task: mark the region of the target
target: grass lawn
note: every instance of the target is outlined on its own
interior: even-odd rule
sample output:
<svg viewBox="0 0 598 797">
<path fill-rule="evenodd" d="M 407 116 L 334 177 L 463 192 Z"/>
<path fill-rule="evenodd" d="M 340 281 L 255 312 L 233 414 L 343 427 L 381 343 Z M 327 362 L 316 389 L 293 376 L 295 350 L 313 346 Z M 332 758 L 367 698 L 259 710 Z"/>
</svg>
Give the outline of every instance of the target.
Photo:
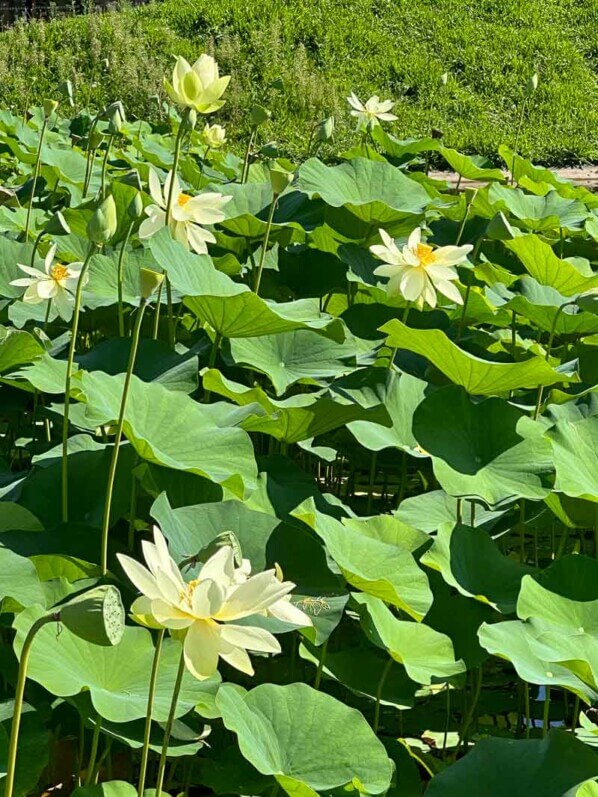
<svg viewBox="0 0 598 797">
<path fill-rule="evenodd" d="M 161 115 L 162 77 L 169 72 L 174 53 L 191 59 L 206 49 L 216 55 L 223 73 L 233 74 L 226 107 L 217 115 L 240 148 L 248 130 L 247 108 L 255 100 L 268 106 L 274 114 L 263 135 L 278 142 L 291 156 L 303 153 L 313 121 L 332 114 L 336 117 L 336 149 L 353 140 L 346 96 L 352 89 L 364 100 L 373 93 L 396 100 L 395 112 L 400 119 L 390 128 L 399 136 L 421 135 L 433 127 L 443 130 L 446 143 L 461 150 L 494 156 L 499 143 L 514 143 L 526 81 L 537 70 L 541 82 L 523 119 L 518 145 L 522 153 L 548 165 L 566 165 L 598 160 L 598 3 L 594 0 L 293 0 L 164 0 L 145 7 L 17 27 L 0 35 L 0 104 L 21 109 L 57 92 L 57 86 L 68 78 L 74 81 L 78 105 L 122 99 L 130 115 L 156 119 Z M 263 88 L 280 76 L 284 83 L 284 90 Z M 448 84 L 440 88 L 439 77 L 448 71 Z"/>
</svg>

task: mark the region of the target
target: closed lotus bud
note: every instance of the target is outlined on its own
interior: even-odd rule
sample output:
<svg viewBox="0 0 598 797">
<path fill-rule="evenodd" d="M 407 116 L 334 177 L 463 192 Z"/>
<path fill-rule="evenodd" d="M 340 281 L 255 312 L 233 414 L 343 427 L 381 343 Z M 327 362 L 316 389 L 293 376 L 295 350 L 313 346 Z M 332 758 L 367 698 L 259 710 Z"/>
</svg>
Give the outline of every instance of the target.
<svg viewBox="0 0 598 797">
<path fill-rule="evenodd" d="M 69 631 L 80 638 L 97 645 L 106 646 L 118 645 L 123 635 L 125 626 L 125 613 L 120 594 L 116 587 L 109 585 L 94 588 L 74 598 L 59 608 L 60 620 Z"/>
<path fill-rule="evenodd" d="M 533 94 L 537 90 L 539 81 L 538 74 L 534 73 L 529 79 L 526 87 L 528 94 Z"/>
<path fill-rule="evenodd" d="M 127 213 L 130 219 L 134 221 L 140 218 L 144 215 L 144 209 L 141 194 L 137 192 L 127 208 Z"/>
<path fill-rule="evenodd" d="M 111 135 L 115 135 L 121 132 L 124 119 L 121 115 L 119 108 L 115 106 L 112 110 L 108 119 L 108 131 Z"/>
<path fill-rule="evenodd" d="M 114 114 L 117 110 L 123 123 L 126 121 L 126 116 L 124 106 L 121 100 L 112 103 L 105 108 L 103 113 L 103 117 L 108 120 L 110 119 L 113 114 Z"/>
<path fill-rule="evenodd" d="M 90 240 L 99 246 L 107 243 L 115 234 L 117 227 L 117 218 L 116 205 L 111 194 L 97 207 L 87 226 L 87 233 Z"/>
<path fill-rule="evenodd" d="M 293 179 L 294 174 L 281 166 L 275 161 L 270 167 L 270 181 L 274 195 L 278 196 L 289 186 Z"/>
<path fill-rule="evenodd" d="M 203 144 L 212 149 L 217 149 L 223 146 L 226 142 L 226 133 L 225 128 L 217 124 L 212 125 L 206 124 L 203 129 L 201 135 L 201 139 Z"/>
<path fill-rule="evenodd" d="M 70 234 L 71 230 L 66 220 L 61 212 L 57 211 L 50 219 L 45 226 L 44 231 L 47 234 L 55 236 L 66 235 Z"/>
<path fill-rule="evenodd" d="M 164 274 L 151 270 L 152 269 L 140 268 L 140 294 L 142 298 L 146 300 L 149 299 L 162 283 L 164 279 Z"/>
<path fill-rule="evenodd" d="M 186 120 L 185 124 L 188 129 L 192 130 L 195 128 L 197 121 L 197 113 L 194 108 L 189 108 L 186 115 Z"/>
<path fill-rule="evenodd" d="M 439 80 L 439 84 L 442 86 L 446 86 L 448 82 L 449 75 L 448 72 L 444 72 L 440 77 Z"/>
<path fill-rule="evenodd" d="M 320 122 L 317 126 L 315 134 L 316 141 L 324 142 L 332 139 L 335 127 L 335 121 L 333 116 L 330 116 Z"/>
<path fill-rule="evenodd" d="M 59 90 L 62 95 L 66 98 L 69 104 L 73 107 L 74 106 L 73 87 L 71 80 L 66 80 L 59 86 Z"/>
<path fill-rule="evenodd" d="M 267 122 L 271 117 L 271 112 L 262 106 L 260 105 L 254 105 L 250 111 L 250 115 L 251 123 L 253 127 L 257 127 Z"/>
<path fill-rule="evenodd" d="M 43 101 L 43 106 L 44 116 L 46 120 L 49 119 L 56 110 L 59 104 L 56 100 L 47 99 Z"/>
</svg>

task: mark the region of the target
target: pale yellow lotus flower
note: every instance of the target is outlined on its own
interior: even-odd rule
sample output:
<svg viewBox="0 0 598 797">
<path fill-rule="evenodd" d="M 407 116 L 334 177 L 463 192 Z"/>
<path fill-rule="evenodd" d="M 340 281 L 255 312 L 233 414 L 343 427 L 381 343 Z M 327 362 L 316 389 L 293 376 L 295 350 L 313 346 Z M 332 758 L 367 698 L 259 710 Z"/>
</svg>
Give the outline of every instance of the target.
<svg viewBox="0 0 598 797">
<path fill-rule="evenodd" d="M 433 308 L 437 305 L 437 291 L 458 304 L 463 304 L 462 296 L 453 282 L 459 278 L 455 266 L 465 261 L 472 249 L 471 245 L 439 247 L 435 249 L 431 246 L 421 241 L 421 228 L 417 227 L 410 235 L 406 244 L 400 251 L 394 241 L 383 229 L 378 230 L 384 245 L 375 245 L 370 247 L 370 251 L 377 257 L 384 261 L 384 265 L 377 267 L 374 271 L 374 275 L 388 277 L 387 292 L 389 296 L 402 295 L 408 302 L 413 302 L 420 308 L 426 303 Z"/>
<path fill-rule="evenodd" d="M 394 102 L 390 100 L 381 101 L 377 95 L 370 97 L 364 105 L 353 91 L 347 99 L 352 108 L 350 114 L 358 118 L 357 130 L 370 129 L 378 125 L 380 121 L 395 121 L 398 117 L 389 112 L 394 106 Z"/>
<path fill-rule="evenodd" d="M 219 149 L 227 142 L 225 128 L 217 124 L 212 125 L 206 124 L 202 130 L 201 137 L 202 142 L 211 149 Z"/>
<path fill-rule="evenodd" d="M 184 655 L 187 668 L 199 680 L 215 675 L 219 658 L 250 676 L 254 672 L 247 650 L 265 653 L 280 653 L 280 645 L 271 633 L 259 627 L 234 624 L 235 620 L 268 613 L 284 602 L 295 585 L 291 582 L 279 582 L 274 569 L 250 576 L 250 566 L 245 562 L 241 568 L 235 568 L 233 548 L 227 545 L 220 548 L 202 567 L 194 580 L 185 582 L 176 564 L 169 554 L 167 544 L 159 529 L 154 527 L 154 544 L 144 540 L 142 546 L 147 568 L 128 556 L 118 555 L 119 561 L 132 582 L 143 594 L 130 608 L 133 614 L 160 626 L 184 633 Z M 293 606 L 291 623 L 298 625 L 312 625 L 309 617 Z"/>
<path fill-rule="evenodd" d="M 13 280 L 10 284 L 19 287 L 27 287 L 22 298 L 24 302 L 32 304 L 39 304 L 46 301 L 51 301 L 62 318 L 68 320 L 71 316 L 74 303 L 74 297 L 82 266 L 82 262 L 77 262 L 67 265 L 53 262 L 57 245 L 52 245 L 49 250 L 44 261 L 44 272 L 26 265 L 18 264 L 18 267 L 29 277 Z"/>
<path fill-rule="evenodd" d="M 166 206 L 170 189 L 170 181 L 174 180 L 170 221 L 169 226 L 173 237 L 185 246 L 200 254 L 207 253 L 207 243 L 214 243 L 216 239 L 213 234 L 199 225 L 211 225 L 222 221 L 225 217 L 222 207 L 233 198 L 214 192 L 207 192 L 194 196 L 182 192 L 178 178 L 170 172 L 162 189 L 157 173 L 150 166 L 149 171 L 149 191 L 155 203 L 147 206 L 144 211 L 148 217 L 139 227 L 139 239 L 145 239 L 150 237 L 166 225 Z"/>
<path fill-rule="evenodd" d="M 203 53 L 192 66 L 182 57 L 178 55 L 173 71 L 172 84 L 164 79 L 164 87 L 171 99 L 180 106 L 194 109 L 197 113 L 207 114 L 220 109 L 226 101 L 220 99 L 227 87 L 231 76 L 219 76 L 218 66 L 213 57 Z"/>
</svg>

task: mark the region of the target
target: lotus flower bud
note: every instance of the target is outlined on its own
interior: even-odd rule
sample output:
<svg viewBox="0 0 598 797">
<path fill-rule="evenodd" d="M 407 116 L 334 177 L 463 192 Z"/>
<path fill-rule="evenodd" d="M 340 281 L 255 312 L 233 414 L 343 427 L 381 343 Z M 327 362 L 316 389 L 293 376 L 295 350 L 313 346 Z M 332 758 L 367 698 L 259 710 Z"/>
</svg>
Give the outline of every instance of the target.
<svg viewBox="0 0 598 797">
<path fill-rule="evenodd" d="M 538 74 L 534 73 L 529 79 L 527 83 L 526 89 L 528 94 L 533 94 L 537 90 L 539 81 Z"/>
<path fill-rule="evenodd" d="M 127 213 L 130 219 L 134 221 L 142 217 L 144 213 L 143 203 L 140 192 L 136 192 L 135 196 L 130 203 L 127 209 Z"/>
<path fill-rule="evenodd" d="M 324 142 L 332 139 L 335 127 L 335 121 L 333 116 L 330 116 L 320 122 L 317 126 L 315 133 L 315 137 L 317 141 Z"/>
<path fill-rule="evenodd" d="M 448 72 L 445 72 L 440 76 L 439 81 L 440 86 L 446 86 L 448 82 L 449 74 Z"/>
<path fill-rule="evenodd" d="M 59 104 L 58 101 L 50 99 L 45 99 L 43 102 L 43 106 L 44 116 L 46 120 L 49 119 L 56 110 Z"/>
<path fill-rule="evenodd" d="M 281 166 L 276 162 L 274 162 L 270 167 L 270 180 L 273 192 L 276 198 L 278 196 L 289 186 L 293 179 L 294 174 Z"/>
<path fill-rule="evenodd" d="M 164 274 L 151 270 L 152 269 L 140 268 L 140 294 L 143 300 L 148 300 L 159 287 L 164 279 Z"/>
<path fill-rule="evenodd" d="M 57 211 L 50 219 L 45 226 L 44 231 L 47 234 L 55 236 L 66 235 L 70 234 L 71 230 L 61 211 Z"/>
<path fill-rule="evenodd" d="M 72 83 L 69 79 L 60 84 L 59 89 L 60 93 L 66 98 L 71 107 L 74 107 L 73 87 Z"/>
<path fill-rule="evenodd" d="M 103 116 L 105 119 L 110 120 L 115 112 L 118 112 L 123 123 L 126 121 L 126 116 L 124 106 L 121 100 L 113 102 L 104 109 Z"/>
<path fill-rule="evenodd" d="M 192 131 L 195 127 L 197 122 L 197 112 L 192 108 L 187 109 L 186 120 L 184 116 L 185 126 Z"/>
<path fill-rule="evenodd" d="M 107 243 L 115 234 L 117 227 L 117 217 L 116 206 L 112 195 L 109 195 L 98 207 L 91 218 L 87 226 L 87 233 L 90 240 L 99 246 Z"/>
<path fill-rule="evenodd" d="M 262 106 L 260 105 L 255 105 L 251 108 L 250 115 L 251 123 L 253 127 L 257 127 L 267 122 L 271 117 L 271 112 Z"/>
<path fill-rule="evenodd" d="M 218 149 L 226 143 L 226 133 L 225 128 L 217 124 L 212 125 L 206 124 L 203 129 L 201 135 L 201 139 L 203 144 L 212 149 Z"/>
<path fill-rule="evenodd" d="M 60 620 L 68 630 L 80 638 L 97 645 L 110 646 L 118 644 L 123 636 L 125 625 L 125 613 L 120 594 L 116 587 L 109 585 L 94 588 L 74 598 L 60 607 Z"/>
</svg>

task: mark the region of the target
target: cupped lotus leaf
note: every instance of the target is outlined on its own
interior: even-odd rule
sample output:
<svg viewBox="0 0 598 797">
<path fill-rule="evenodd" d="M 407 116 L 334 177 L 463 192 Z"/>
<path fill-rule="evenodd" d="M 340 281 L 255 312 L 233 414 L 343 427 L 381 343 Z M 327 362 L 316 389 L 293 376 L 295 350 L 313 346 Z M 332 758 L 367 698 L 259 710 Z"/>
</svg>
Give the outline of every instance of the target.
<svg viewBox="0 0 598 797">
<path fill-rule="evenodd" d="M 239 428 L 221 426 L 214 407 L 200 404 L 182 393 L 171 391 L 157 383 L 145 383 L 133 375 L 131 379 L 124 423 L 124 433 L 140 456 L 150 462 L 179 470 L 192 472 L 228 487 L 239 496 L 254 487 L 257 471 L 251 442 L 246 432 Z M 101 372 L 82 374 L 80 384 L 86 399 L 86 415 L 96 425 L 113 422 L 118 418 L 125 375 L 110 376 Z"/>
<path fill-rule="evenodd" d="M 498 168 L 490 168 L 478 165 L 472 157 L 457 151 L 457 150 L 441 146 L 438 151 L 441 156 L 445 159 L 451 168 L 463 177 L 469 180 L 477 180 L 506 182 L 506 175 Z"/>
<path fill-rule="evenodd" d="M 410 678 L 421 685 L 444 681 L 465 672 L 466 668 L 462 660 L 456 660 L 453 645 L 450 638 L 425 624 L 398 619 L 383 601 L 374 596 L 363 593 L 353 593 L 352 598 L 359 604 L 365 631 L 378 645 L 386 649 L 391 657 L 402 664 Z"/>
<path fill-rule="evenodd" d="M 413 416 L 413 433 L 421 447 L 432 456 L 434 472 L 442 488 L 452 496 L 478 498 L 493 508 L 517 497 L 541 499 L 550 493 L 549 478 L 554 470 L 552 448 L 541 424 L 532 420 L 516 407 L 496 396 L 474 403 L 463 389 L 456 386 L 446 386 L 427 396 L 416 409 Z"/>
<path fill-rule="evenodd" d="M 277 334 L 298 329 L 313 329 L 339 342 L 344 341 L 345 331 L 342 322 L 320 312 L 318 299 L 308 299 L 282 303 L 267 301 L 258 296 L 245 285 L 235 282 L 229 277 L 216 269 L 209 255 L 197 255 L 188 251 L 178 242 L 173 240 L 168 230 L 164 228 L 150 239 L 150 249 L 158 265 L 166 271 L 174 289 L 186 297 L 185 303 L 202 321 L 206 321 L 218 333 L 225 338 L 248 337 Z"/>
<path fill-rule="evenodd" d="M 422 563 L 440 572 L 447 583 L 454 587 L 462 594 L 490 604 L 503 613 L 514 613 L 523 576 L 532 572 L 532 568 L 519 563 L 503 555 L 487 532 L 479 528 L 472 528 L 462 525 L 453 526 L 445 524 L 439 528 L 433 546 L 422 556 Z"/>
<path fill-rule="evenodd" d="M 63 626 L 58 634 L 55 624 L 49 623 L 37 632 L 31 650 L 28 677 L 41 684 L 54 695 L 65 697 L 79 694 L 83 690 L 88 690 L 95 709 L 103 717 L 112 722 L 127 722 L 146 716 L 149 682 L 154 653 L 151 632 L 139 627 L 126 627 L 120 644 L 113 647 L 100 647 L 77 637 Z M 153 717 L 157 722 L 165 722 L 168 716 L 181 650 L 180 643 L 166 639 L 163 644 L 157 680 Z M 177 708 L 177 717 L 182 716 L 201 700 L 203 692 L 212 690 L 215 678 L 199 682 L 186 672 Z M 39 606 L 33 606 L 20 614 L 14 624 L 16 630 L 15 651 L 19 656 L 25 636 L 31 624 L 43 613 Z"/>
<path fill-rule="evenodd" d="M 598 286 L 598 275 L 592 275 L 592 272 L 583 273 L 570 262 L 557 257 L 550 245 L 541 240 L 537 235 L 529 234 L 505 242 L 505 246 L 516 255 L 530 275 L 542 285 L 551 286 L 565 296 L 573 296 Z"/>
<path fill-rule="evenodd" d="M 520 279 L 518 287 L 522 294 L 512 296 L 504 306 L 529 320 L 536 326 L 549 333 L 559 335 L 574 335 L 581 336 L 595 334 L 598 330 L 598 317 L 593 313 L 580 311 L 570 298 L 564 296 L 553 288 L 541 285 L 533 278 L 525 276 Z"/>
<path fill-rule="evenodd" d="M 365 408 L 354 402 L 336 395 L 316 394 L 298 394 L 282 400 L 271 399 L 260 387 L 248 387 L 226 379 L 218 370 L 212 369 L 202 372 L 204 390 L 224 396 L 242 406 L 255 405 L 256 411 L 240 423 L 242 428 L 249 432 L 262 432 L 288 444 L 309 439 L 350 423 L 357 419 L 372 419 L 372 424 L 381 425 L 388 423 L 388 413 L 382 404 Z"/>
<path fill-rule="evenodd" d="M 152 505 L 151 513 L 169 542 L 171 555 L 177 563 L 189 559 L 197 554 L 224 531 L 231 531 L 238 539 L 243 556 L 250 560 L 255 571 L 260 571 L 266 568 L 265 552 L 268 540 L 280 521 L 276 517 L 250 509 L 244 503 L 235 500 L 172 508 L 166 493 L 162 493 Z"/>
<path fill-rule="evenodd" d="M 595 751 L 579 742 L 572 734 L 552 729 L 544 740 L 521 740 L 494 738 L 481 739 L 471 752 L 433 778 L 426 792 L 426 797 L 463 797 L 467 795 L 486 797 L 562 797 L 567 790 L 584 780 L 596 776 L 598 765 L 598 756 Z"/>
<path fill-rule="evenodd" d="M 548 364 L 544 357 L 534 356 L 525 361 L 514 363 L 491 362 L 469 354 L 454 343 L 440 330 L 419 330 L 410 328 L 397 319 L 393 319 L 380 328 L 387 336 L 387 345 L 394 348 L 405 349 L 425 357 L 455 384 L 460 385 L 469 393 L 489 396 L 523 388 L 536 388 L 541 385 L 547 385 L 568 381 L 573 381 L 571 377 L 557 371 Z"/>
<path fill-rule="evenodd" d="M 16 330 L 8 327 L 0 326 L 0 373 L 4 373 L 13 369 L 19 365 L 32 362 L 44 353 L 44 349 L 40 342 L 35 338 L 29 332 Z"/>
<path fill-rule="evenodd" d="M 436 490 L 405 498 L 394 513 L 395 517 L 403 522 L 428 534 L 436 531 L 442 524 L 458 522 L 459 510 L 459 500 L 461 500 L 461 515 L 470 527 L 485 527 L 492 528 L 505 512 L 503 511 L 490 511 L 474 502 L 450 496 L 442 490 Z"/>
<path fill-rule="evenodd" d="M 20 605 L 26 607 L 36 604 L 46 605 L 45 596 L 34 565 L 28 558 L 19 555 L 8 548 L 0 547 L 0 603 L 5 597 L 10 597 Z M 2 504 L 0 504 L 0 512 L 2 512 Z M 0 545 L 3 540 L 0 536 Z"/>
<path fill-rule="evenodd" d="M 277 394 L 281 395 L 292 385 L 299 381 L 320 384 L 324 380 L 336 377 L 351 372 L 355 367 L 356 347 L 351 341 L 346 341 L 342 344 L 327 339 L 310 330 L 296 330 L 291 332 L 255 337 L 246 337 L 232 340 L 230 344 L 231 355 L 236 365 L 245 365 L 268 376 Z"/>
<path fill-rule="evenodd" d="M 406 546 L 400 544 L 402 524 L 395 520 L 396 528 L 355 523 L 348 525 L 331 516 L 318 512 L 312 499 L 309 499 L 293 510 L 292 515 L 308 525 L 323 539 L 330 554 L 339 566 L 345 578 L 351 585 L 398 607 L 417 620 L 421 620 L 431 606 L 432 595 L 426 575 L 418 566 L 409 547 L 413 542 L 409 533 Z"/>
<path fill-rule="evenodd" d="M 286 685 L 263 684 L 241 696 L 230 684 L 219 689 L 217 701 L 225 726 L 236 734 L 242 754 L 262 774 L 274 776 L 288 794 L 305 793 L 304 787 L 312 793 L 351 785 L 363 794 L 381 794 L 389 788 L 392 774 L 392 765 L 383 746 L 360 713 L 333 698 L 302 683 Z"/>
<path fill-rule="evenodd" d="M 416 226 L 418 218 L 430 202 L 430 198 L 424 188 L 387 163 L 358 158 L 337 166 L 327 166 L 316 158 L 311 158 L 299 167 L 296 186 L 298 190 L 305 193 L 311 198 L 322 198 L 326 204 L 335 208 L 344 207 L 361 220 L 371 223 L 393 222 L 402 217 L 412 217 L 412 225 Z"/>
<path fill-rule="evenodd" d="M 488 200 L 498 210 L 507 211 L 529 229 L 539 231 L 547 231 L 561 228 L 566 229 L 578 229 L 589 215 L 589 211 L 581 201 L 573 199 L 566 199 L 562 197 L 555 191 L 549 191 L 545 196 L 538 196 L 527 194 L 520 189 L 494 184 L 488 190 Z"/>
<path fill-rule="evenodd" d="M 534 633 L 526 624 L 518 621 L 508 621 L 494 624 L 483 623 L 478 632 L 480 644 L 491 654 L 511 662 L 520 678 L 529 683 L 567 689 L 589 704 L 598 699 L 598 691 L 588 685 L 565 666 L 553 661 L 548 661 L 541 656 L 541 651 L 536 650 Z"/>
<path fill-rule="evenodd" d="M 568 496 L 598 503 L 598 416 L 590 416 L 577 422 L 561 421 L 548 433 L 553 446 L 556 474 L 555 489 Z"/>
</svg>

